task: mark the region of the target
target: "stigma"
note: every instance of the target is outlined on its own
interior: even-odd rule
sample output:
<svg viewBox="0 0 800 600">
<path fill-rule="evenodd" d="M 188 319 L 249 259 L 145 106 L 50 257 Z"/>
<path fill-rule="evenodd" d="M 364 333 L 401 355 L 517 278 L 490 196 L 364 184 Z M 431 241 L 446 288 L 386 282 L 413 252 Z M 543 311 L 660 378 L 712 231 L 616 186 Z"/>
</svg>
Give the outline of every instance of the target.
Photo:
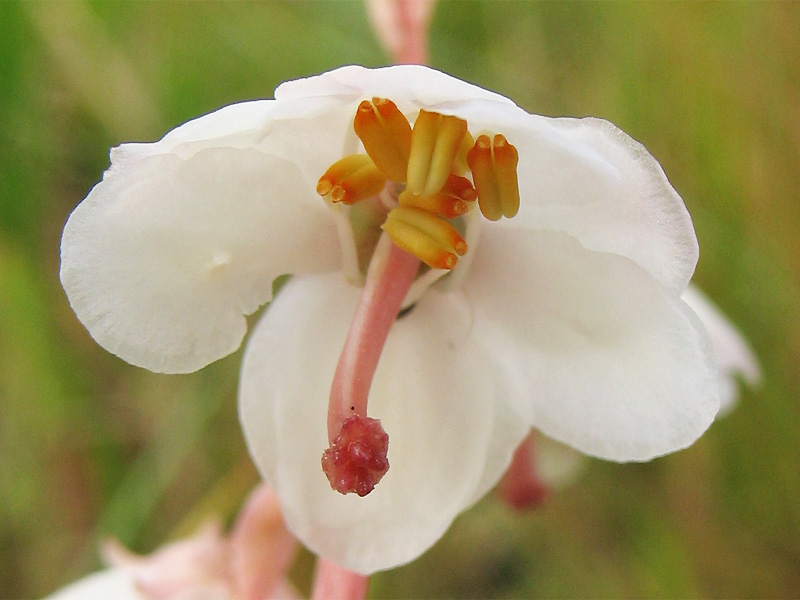
<svg viewBox="0 0 800 600">
<path fill-rule="evenodd" d="M 321 175 L 315 191 L 357 223 L 360 205 L 382 216 L 373 226 L 380 235 L 369 255 L 362 294 L 334 374 L 329 401 L 327 423 L 329 447 L 322 455 L 321 466 L 333 489 L 343 494 L 355 493 L 361 496 L 371 493 L 389 469 L 389 438 L 378 419 L 367 417 L 368 394 L 385 342 L 412 285 L 424 270 L 420 263 L 441 273 L 454 269 L 469 249 L 463 236 L 467 228 L 466 217 L 478 211 L 490 221 L 516 216 L 520 203 L 517 176 L 518 150 L 501 134 L 471 136 L 466 119 L 421 109 L 412 124 L 392 100 L 373 98 L 360 102 L 352 123 L 364 151 L 339 158 Z M 365 241 L 375 233 L 359 232 Z"/>
</svg>

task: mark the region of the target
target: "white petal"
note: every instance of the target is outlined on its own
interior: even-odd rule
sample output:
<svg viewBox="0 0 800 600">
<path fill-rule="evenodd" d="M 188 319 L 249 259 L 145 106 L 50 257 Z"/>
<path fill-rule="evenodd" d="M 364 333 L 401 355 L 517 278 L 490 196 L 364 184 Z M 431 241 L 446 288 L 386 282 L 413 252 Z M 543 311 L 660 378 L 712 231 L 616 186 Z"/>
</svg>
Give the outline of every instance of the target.
<svg viewBox="0 0 800 600">
<path fill-rule="evenodd" d="M 75 582 L 59 590 L 45 600 L 146 600 L 145 596 L 136 589 L 134 572 L 121 568 L 113 568 L 94 573 Z"/>
<path fill-rule="evenodd" d="M 388 98 L 403 104 L 412 104 L 419 108 L 427 108 L 452 102 L 471 100 L 486 100 L 514 105 L 509 99 L 431 68 L 418 65 L 398 65 L 374 69 L 353 65 L 342 67 L 316 76 L 285 82 L 275 90 L 275 98 L 280 101 L 317 97 L 336 97 L 356 103 L 374 96 Z"/>
<path fill-rule="evenodd" d="M 332 492 L 319 461 L 323 450 L 328 446 L 326 428 L 327 401 L 335 368 L 360 291 L 346 284 L 340 276 L 320 275 L 293 279 L 285 286 L 254 331 L 245 353 L 240 390 L 241 418 L 249 448 L 268 484 L 279 494 L 289 528 L 315 552 L 347 568 L 364 574 L 396 566 L 418 557 L 442 535 L 455 517 L 475 499 L 476 490 L 496 481 L 508 464 L 512 451 L 527 433 L 527 425 L 508 428 L 505 438 L 495 439 L 499 400 L 506 394 L 502 381 L 495 379 L 491 364 L 475 344 L 463 345 L 472 323 L 468 308 L 457 295 L 427 294 L 413 310 L 394 325 L 381 358 L 370 396 L 370 415 L 380 419 L 390 438 L 389 450 L 390 470 L 372 493 L 363 498 Z"/>
<path fill-rule="evenodd" d="M 517 146 L 520 158 L 518 171 L 521 199 L 520 213 L 512 220 L 498 225 L 568 232 L 588 249 L 619 254 L 635 261 L 663 284 L 682 292 L 692 275 L 698 258 L 698 245 L 691 220 L 683 202 L 668 181 L 659 164 L 644 147 L 608 122 L 597 119 L 550 119 L 532 116 L 525 119 L 525 124 L 505 133 L 511 143 Z"/>
<path fill-rule="evenodd" d="M 172 153 L 144 156 L 108 173 L 71 215 L 63 233 L 61 279 L 75 313 L 99 344 L 130 363 L 160 372 L 189 372 L 237 350 L 246 329 L 245 317 L 270 299 L 272 279 L 282 274 L 325 271 L 340 267 L 339 246 L 334 222 L 323 202 L 301 184 L 302 177 L 292 162 L 251 149 L 219 148 L 204 149 L 183 160 Z"/>
<path fill-rule="evenodd" d="M 720 414 L 728 412 L 735 404 L 738 393 L 736 376 L 741 375 L 746 383 L 752 386 L 758 385 L 761 379 L 761 372 L 757 359 L 744 337 L 719 309 L 695 285 L 690 285 L 681 297 L 698 316 L 707 330 L 719 365 L 721 382 L 720 405 Z"/>
<path fill-rule="evenodd" d="M 519 378 L 528 395 L 516 399 L 522 412 L 527 407 L 531 425 L 548 435 L 587 454 L 618 461 L 644 460 L 688 446 L 711 424 L 718 407 L 717 373 L 709 340 L 697 317 L 680 299 L 658 283 L 632 261 L 616 255 L 589 251 L 565 234 L 486 228 L 465 289 L 475 302 L 475 335 L 505 358 L 509 378 Z"/>
<path fill-rule="evenodd" d="M 269 100 L 260 100 L 229 105 L 208 114 L 189 121 L 167 133 L 162 139 L 154 143 L 128 143 L 112 149 L 111 154 L 112 161 L 111 172 L 124 168 L 131 162 L 149 156 L 172 153 L 176 154 L 182 158 L 189 158 L 203 149 L 223 147 L 238 148 L 251 148 L 263 137 L 270 113 L 276 108 L 276 102 Z"/>
</svg>

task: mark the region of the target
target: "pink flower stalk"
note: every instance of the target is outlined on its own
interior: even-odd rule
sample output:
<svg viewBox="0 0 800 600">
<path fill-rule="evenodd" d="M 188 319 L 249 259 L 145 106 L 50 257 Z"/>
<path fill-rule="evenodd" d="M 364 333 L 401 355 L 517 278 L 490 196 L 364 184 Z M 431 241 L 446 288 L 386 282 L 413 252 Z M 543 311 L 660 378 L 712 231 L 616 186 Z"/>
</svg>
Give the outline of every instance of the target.
<svg viewBox="0 0 800 600">
<path fill-rule="evenodd" d="M 321 557 L 317 562 L 317 567 L 312 595 L 312 600 L 363 600 L 367 595 L 369 577 L 345 569 Z"/>
<path fill-rule="evenodd" d="M 374 29 L 379 39 L 396 64 L 428 64 L 428 31 L 436 0 L 367 0 L 368 13 Z"/>
</svg>

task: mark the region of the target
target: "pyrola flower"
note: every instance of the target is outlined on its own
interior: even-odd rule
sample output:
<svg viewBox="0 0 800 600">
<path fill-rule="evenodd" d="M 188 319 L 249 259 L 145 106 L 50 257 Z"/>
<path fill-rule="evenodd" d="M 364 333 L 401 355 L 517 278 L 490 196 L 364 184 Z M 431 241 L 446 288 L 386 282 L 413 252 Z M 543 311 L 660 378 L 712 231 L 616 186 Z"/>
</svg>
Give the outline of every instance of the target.
<svg viewBox="0 0 800 600">
<path fill-rule="evenodd" d="M 237 349 L 246 331 L 245 316 L 271 299 L 272 282 L 283 273 L 292 275 L 258 323 L 247 344 L 241 374 L 240 413 L 249 448 L 263 476 L 281 498 L 289 528 L 315 552 L 347 568 L 365 574 L 411 561 L 434 543 L 456 517 L 494 485 L 532 426 L 584 453 L 615 461 L 646 460 L 688 446 L 710 425 L 718 408 L 717 371 L 710 342 L 699 320 L 680 297 L 693 273 L 698 251 L 690 216 L 655 159 L 640 145 L 608 122 L 595 119 L 553 119 L 529 114 L 504 97 L 419 65 L 370 69 L 352 66 L 278 86 L 274 99 L 230 106 L 181 126 L 154 144 L 126 144 L 112 150 L 110 170 L 69 218 L 62 240 L 62 281 L 76 313 L 101 345 L 133 364 L 164 372 L 190 372 Z"/>
</svg>

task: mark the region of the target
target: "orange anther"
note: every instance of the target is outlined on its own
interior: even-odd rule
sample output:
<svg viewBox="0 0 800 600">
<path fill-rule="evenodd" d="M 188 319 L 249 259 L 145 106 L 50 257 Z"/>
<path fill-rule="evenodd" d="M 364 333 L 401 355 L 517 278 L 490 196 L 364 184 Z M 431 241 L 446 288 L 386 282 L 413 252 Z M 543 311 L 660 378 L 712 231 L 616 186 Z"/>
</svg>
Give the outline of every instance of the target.
<svg viewBox="0 0 800 600">
<path fill-rule="evenodd" d="M 417 196 L 407 190 L 400 194 L 398 200 L 401 206 L 418 207 L 437 214 L 445 218 L 453 218 L 466 213 L 469 207 L 468 202 L 474 201 L 477 195 L 469 180 L 460 176 L 451 173 L 441 191 L 431 196 Z"/>
<path fill-rule="evenodd" d="M 492 140 L 486 134 L 478 137 L 473 148 L 467 154 L 467 161 L 471 170 L 477 193 L 480 210 L 487 219 L 494 221 L 498 220 L 503 216 L 510 218 L 517 214 L 520 201 L 517 175 L 518 153 L 515 147 L 507 142 L 503 135 L 497 134 Z"/>
<path fill-rule="evenodd" d="M 386 178 L 403 184 L 406 180 L 411 142 L 411 126 L 406 118 L 391 100 L 373 97 L 371 101 L 363 100 L 358 108 L 354 120 L 355 132 L 361 140 L 367 153 Z"/>
<path fill-rule="evenodd" d="M 452 171 L 467 130 L 467 122 L 457 117 L 421 110 L 414 125 L 411 140 L 411 147 L 408 164 L 408 174 L 407 187 L 414 195 L 430 196 L 440 191 Z"/>
<path fill-rule="evenodd" d="M 349 205 L 380 193 L 386 183 L 386 179 L 368 156 L 360 154 L 354 154 L 345 157 L 333 164 L 319 180 L 316 189 L 321 196 L 330 196 L 331 201 L 344 203 Z"/>
<path fill-rule="evenodd" d="M 432 268 L 439 269 L 452 269 L 457 263 L 458 257 L 467 253 L 467 244 L 451 224 L 425 209 L 412 207 L 398 207 L 391 211 L 382 227 L 397 246 L 415 256 Z"/>
<path fill-rule="evenodd" d="M 452 196 L 457 197 L 466 202 L 473 202 L 477 197 L 477 193 L 472 184 L 467 178 L 457 175 L 451 174 L 446 181 L 442 191 Z"/>
</svg>

